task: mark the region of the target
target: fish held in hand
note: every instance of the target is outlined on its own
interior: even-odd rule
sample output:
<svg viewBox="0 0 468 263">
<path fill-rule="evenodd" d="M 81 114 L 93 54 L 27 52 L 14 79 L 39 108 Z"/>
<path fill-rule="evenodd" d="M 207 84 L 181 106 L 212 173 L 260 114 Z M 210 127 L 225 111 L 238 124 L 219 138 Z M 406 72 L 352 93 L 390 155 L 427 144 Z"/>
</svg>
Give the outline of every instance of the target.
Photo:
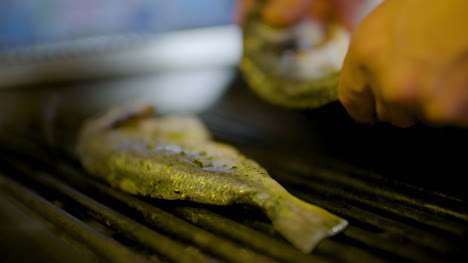
<svg viewBox="0 0 468 263">
<path fill-rule="evenodd" d="M 243 76 L 252 90 L 263 99 L 270 103 L 289 108 L 303 109 L 320 107 L 338 100 L 338 85 L 341 68 L 347 51 L 350 39 L 350 33 L 341 25 L 333 21 L 319 22 L 313 19 L 304 18 L 293 24 L 285 27 L 276 27 L 264 22 L 262 12 L 269 1 L 255 1 L 242 28 L 243 38 L 243 55 L 241 60 L 240 67 Z"/>
<path fill-rule="evenodd" d="M 267 171 L 254 161 L 247 158 L 231 146 L 213 141 L 208 130 L 197 117 L 189 115 L 175 115 L 155 117 L 151 106 L 143 104 L 136 104 L 128 107 L 116 108 L 94 119 L 89 120 L 83 126 L 78 137 L 76 153 L 85 169 L 92 175 L 128 193 L 169 200 L 188 200 L 201 203 L 217 205 L 246 204 L 260 207 L 271 221 L 275 229 L 296 247 L 305 253 L 311 252 L 321 240 L 338 233 L 347 226 L 347 221 L 321 208 L 300 200 L 289 193 L 277 182 L 268 175 Z"/>
</svg>

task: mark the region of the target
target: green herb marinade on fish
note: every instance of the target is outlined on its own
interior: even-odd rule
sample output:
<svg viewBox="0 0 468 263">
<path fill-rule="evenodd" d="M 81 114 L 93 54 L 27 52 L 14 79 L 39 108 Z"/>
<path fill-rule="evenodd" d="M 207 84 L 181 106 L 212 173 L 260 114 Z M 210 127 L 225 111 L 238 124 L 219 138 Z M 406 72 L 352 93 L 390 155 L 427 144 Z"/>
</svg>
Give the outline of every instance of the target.
<svg viewBox="0 0 468 263">
<path fill-rule="evenodd" d="M 290 194 L 279 184 L 268 175 L 267 171 L 257 163 L 245 157 L 231 146 L 213 141 L 207 129 L 197 117 L 188 115 L 177 115 L 157 117 L 152 116 L 152 107 L 144 104 L 135 104 L 128 107 L 116 108 L 84 124 L 79 136 L 76 153 L 84 167 L 90 174 L 130 194 L 146 196 L 169 200 L 185 200 L 214 205 L 228 205 L 238 203 L 253 205 L 261 208 L 271 221 L 276 230 L 297 248 L 306 253 L 312 251 L 321 240 L 337 233 L 346 227 L 347 221 L 321 208 L 302 201 Z"/>
</svg>

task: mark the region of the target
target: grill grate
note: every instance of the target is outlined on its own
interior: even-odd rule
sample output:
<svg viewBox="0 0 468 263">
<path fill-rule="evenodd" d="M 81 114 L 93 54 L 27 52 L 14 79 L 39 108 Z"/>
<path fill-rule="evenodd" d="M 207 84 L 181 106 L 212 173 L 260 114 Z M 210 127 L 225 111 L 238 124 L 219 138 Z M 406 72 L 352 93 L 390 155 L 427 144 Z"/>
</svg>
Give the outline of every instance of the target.
<svg viewBox="0 0 468 263">
<path fill-rule="evenodd" d="M 440 262 L 461 255 L 466 240 L 468 220 L 463 201 L 455 198 L 445 198 L 441 195 L 406 185 L 399 186 L 405 194 L 393 192 L 391 183 L 372 188 L 372 180 L 379 180 L 378 176 L 357 178 L 335 171 L 318 168 L 308 171 L 297 171 L 299 165 L 281 164 L 273 168 L 273 176 L 294 194 L 307 201 L 320 205 L 348 219 L 352 225 L 343 233 L 323 242 L 313 255 L 304 255 L 276 236 L 270 225 L 256 212 L 243 207 L 232 207 L 240 216 L 225 214 L 230 209 L 198 205 L 182 202 L 140 199 L 118 191 L 88 177 L 73 163 L 61 157 L 58 161 L 49 154 L 46 158 L 15 157 L 10 153 L 4 166 L 5 170 L 0 178 L 0 189 L 16 198 L 50 221 L 72 237 L 87 244 L 94 253 L 112 262 L 143 262 L 148 259 L 175 262 L 389 262 Z M 78 218 L 82 212 L 110 230 L 111 235 L 97 231 Z M 58 199 L 61 204 L 71 204 L 80 206 L 69 211 L 56 205 Z M 115 235 L 131 240 L 130 244 L 116 242 Z M 246 216 L 250 221 L 241 218 L 251 211 L 253 215 Z M 412 196 L 425 196 L 424 201 Z M 71 214 L 79 210 L 78 217 Z M 50 191 L 58 195 L 50 196 Z"/>
<path fill-rule="evenodd" d="M 149 203 L 88 178 L 83 172 L 64 160 L 54 164 L 55 176 L 48 172 L 43 163 L 36 167 L 28 167 L 32 162 L 37 163 L 38 159 L 30 160 L 26 157 L 14 159 L 11 152 L 5 167 L 9 167 L 7 174 L 14 174 L 25 186 L 4 175 L 0 176 L 0 188 L 29 206 L 55 224 L 62 226 L 69 234 L 83 242 L 91 241 L 90 248 L 99 255 L 113 262 L 141 262 L 140 257 L 117 244 L 102 247 L 108 240 L 100 240 L 103 234 L 97 233 L 75 218 L 36 193 L 32 192 L 29 188 L 44 192 L 53 191 L 61 194 L 59 198 L 64 204 L 68 198 L 81 206 L 80 210 L 85 210 L 88 215 L 107 227 L 168 259 L 172 262 L 315 262 L 330 262 L 319 256 L 302 254 L 284 241 L 277 239 L 220 215 L 202 206 L 192 206 L 184 202 L 169 202 L 183 204 L 169 206 L 163 201 Z M 141 218 L 142 223 L 125 216 L 111 208 L 115 205 L 135 218 Z M 116 255 L 111 251 L 124 251 Z M 83 189 L 88 194 L 83 194 L 79 189 Z M 106 200 L 110 202 L 106 205 L 102 200 Z M 133 256 L 135 261 L 129 261 Z M 164 234 L 156 232 L 154 228 Z M 96 199 L 91 198 L 96 195 Z"/>
<path fill-rule="evenodd" d="M 50 202 L 21 185 L 8 178 L 1 176 L 0 179 L 0 184 L 2 189 L 31 208 L 52 223 L 58 225 L 70 235 L 80 241 L 85 242 L 100 256 L 112 262 L 144 262 L 142 257 L 130 251 L 125 247 L 119 244 L 114 240 L 108 237 L 102 235 L 71 215 L 62 210 Z"/>
<path fill-rule="evenodd" d="M 242 152 L 256 160 L 269 171 L 271 175 L 292 193 L 300 198 L 323 207 L 349 220 L 350 226 L 342 233 L 322 242 L 315 252 L 309 255 L 302 254 L 285 241 L 275 232 L 266 218 L 254 208 L 245 206 L 217 207 L 180 201 L 153 200 L 132 196 L 116 190 L 89 177 L 72 157 L 42 145 L 39 138 L 31 140 L 9 138 L 11 147 L 4 147 L 1 152 L 0 171 L 0 191 L 13 197 L 53 224 L 62 233 L 82 244 L 104 262 L 331 262 L 445 262 L 460 258 L 468 244 L 468 207 L 464 197 L 450 195 L 410 182 L 346 164 L 318 153 L 305 152 L 301 144 L 310 145 L 315 138 L 303 133 L 295 123 L 302 122 L 302 118 L 294 119 L 280 112 L 272 119 L 267 113 L 271 108 L 264 111 L 248 111 L 249 107 L 242 106 L 239 101 L 252 104 L 247 97 L 238 97 L 236 103 L 229 103 L 236 94 L 230 94 L 229 101 L 225 99 L 211 111 L 202 116 L 217 138 L 237 146 Z M 285 125 L 277 125 L 276 119 L 289 120 Z"/>
</svg>

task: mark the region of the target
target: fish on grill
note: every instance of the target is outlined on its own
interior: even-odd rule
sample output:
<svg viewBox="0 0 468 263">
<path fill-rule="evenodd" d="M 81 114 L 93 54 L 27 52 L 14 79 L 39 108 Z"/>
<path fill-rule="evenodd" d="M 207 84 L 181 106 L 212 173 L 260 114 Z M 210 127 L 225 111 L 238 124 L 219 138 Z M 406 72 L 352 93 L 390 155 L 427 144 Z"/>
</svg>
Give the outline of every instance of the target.
<svg viewBox="0 0 468 263">
<path fill-rule="evenodd" d="M 113 109 L 106 113 L 86 122 L 80 131 L 77 143 L 76 153 L 85 169 L 92 175 L 115 187 L 131 194 L 170 200 L 188 200 L 201 203 L 216 205 L 246 204 L 260 207 L 271 221 L 275 229 L 296 247 L 305 253 L 311 252 L 321 240 L 342 231 L 347 225 L 347 221 L 321 208 L 305 202 L 288 193 L 282 186 L 268 175 L 267 171 L 254 161 L 247 158 L 231 146 L 213 141 L 209 132 L 202 122 L 194 115 L 172 115 L 155 117 L 152 106 L 145 104 L 134 104 L 127 106 Z"/>
</svg>

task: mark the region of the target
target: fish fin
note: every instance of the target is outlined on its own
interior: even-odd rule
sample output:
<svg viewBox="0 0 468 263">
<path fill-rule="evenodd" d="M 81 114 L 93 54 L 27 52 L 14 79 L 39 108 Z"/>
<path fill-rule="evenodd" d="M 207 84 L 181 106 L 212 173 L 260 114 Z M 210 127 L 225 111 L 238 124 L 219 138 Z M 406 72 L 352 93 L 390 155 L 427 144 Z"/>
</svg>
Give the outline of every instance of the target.
<svg viewBox="0 0 468 263">
<path fill-rule="evenodd" d="M 316 248 L 320 241 L 326 238 L 334 235 L 342 231 L 349 224 L 346 220 L 331 213 L 322 208 L 305 202 L 294 197 L 294 199 L 288 198 L 277 204 L 275 209 L 270 210 L 269 216 L 276 230 L 292 244 L 304 253 L 309 253 Z"/>
</svg>

